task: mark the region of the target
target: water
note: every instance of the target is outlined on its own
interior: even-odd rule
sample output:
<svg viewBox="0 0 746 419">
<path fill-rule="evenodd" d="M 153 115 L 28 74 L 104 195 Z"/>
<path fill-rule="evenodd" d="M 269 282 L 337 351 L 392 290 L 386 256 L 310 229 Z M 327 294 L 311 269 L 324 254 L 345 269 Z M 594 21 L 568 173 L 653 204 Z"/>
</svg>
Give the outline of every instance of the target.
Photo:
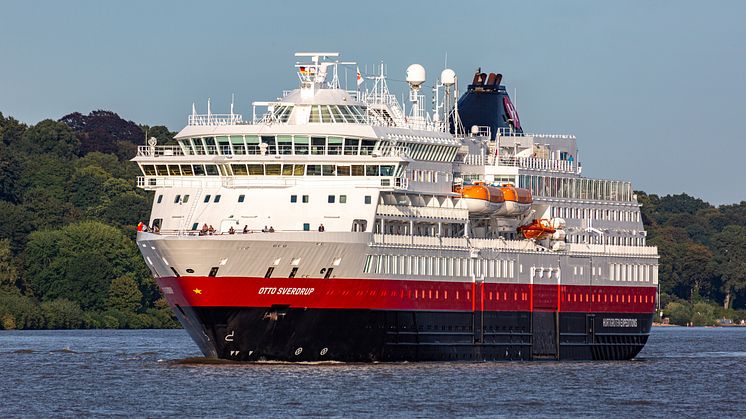
<svg viewBox="0 0 746 419">
<path fill-rule="evenodd" d="M 206 362 L 183 330 L 153 331 L 0 331 L 0 417 L 32 416 L 57 417 L 100 416 L 152 417 L 176 416 L 203 417 L 270 416 L 417 417 L 495 417 L 499 416 L 570 417 L 626 416 L 746 417 L 746 404 L 742 401 L 746 390 L 746 328 L 656 328 L 639 358 L 626 362 L 517 362 L 507 363 L 287 364 L 276 363 L 234 364 Z"/>
</svg>

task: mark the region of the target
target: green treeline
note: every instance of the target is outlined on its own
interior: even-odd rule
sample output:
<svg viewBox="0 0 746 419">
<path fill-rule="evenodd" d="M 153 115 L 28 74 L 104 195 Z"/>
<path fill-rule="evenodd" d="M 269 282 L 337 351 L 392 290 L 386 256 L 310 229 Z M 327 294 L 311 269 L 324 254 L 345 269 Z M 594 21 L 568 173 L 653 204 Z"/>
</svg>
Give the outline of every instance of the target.
<svg viewBox="0 0 746 419">
<path fill-rule="evenodd" d="M 138 252 L 134 240 L 137 221 L 148 219 L 152 197 L 134 185 L 139 169 L 130 160 L 146 137 L 156 137 L 160 145 L 170 142 L 174 134 L 163 126 L 149 127 L 126 121 L 110 111 L 95 111 L 86 116 L 75 112 L 58 121 L 46 120 L 30 127 L 0 113 L 0 287 L 0 329 L 53 328 L 153 328 L 178 326 Z M 746 202 L 716 207 L 685 194 L 660 197 L 637 191 L 650 244 L 659 247 L 661 304 L 665 317 L 677 324 L 709 325 L 723 318 L 737 322 L 746 317 Z"/>
<path fill-rule="evenodd" d="M 164 127 L 144 127 L 122 119 L 112 112 L 96 111 L 88 115 L 71 114 L 58 121 L 46 120 L 30 127 L 0 113 L 0 263 L 0 329 L 67 328 L 159 328 L 178 326 L 135 245 L 136 223 L 149 217 L 151 197 L 135 186 L 138 167 L 128 160 L 135 155 L 137 145 L 144 143 L 145 135 L 157 137 L 162 144 L 174 136 Z"/>
<path fill-rule="evenodd" d="M 722 318 L 737 323 L 746 318 L 746 201 L 736 204 L 715 207 L 701 200 L 685 194 L 664 196 L 648 195 L 643 192 L 636 192 L 641 205 L 643 222 L 648 233 L 648 244 L 658 246 L 660 258 L 659 274 L 661 299 L 664 315 L 674 324 L 712 325 Z"/>
</svg>

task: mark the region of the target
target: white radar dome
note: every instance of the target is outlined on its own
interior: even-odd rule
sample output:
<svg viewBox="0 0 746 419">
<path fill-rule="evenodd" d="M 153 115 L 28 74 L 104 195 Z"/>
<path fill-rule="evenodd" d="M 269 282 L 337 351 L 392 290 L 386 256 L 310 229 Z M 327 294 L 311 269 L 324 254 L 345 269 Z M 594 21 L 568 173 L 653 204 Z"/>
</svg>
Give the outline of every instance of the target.
<svg viewBox="0 0 746 419">
<path fill-rule="evenodd" d="M 441 72 L 440 79 L 442 84 L 446 86 L 450 86 L 455 84 L 455 82 L 456 74 L 454 70 L 450 69 L 445 69 Z"/>
<path fill-rule="evenodd" d="M 426 72 L 423 66 L 419 64 L 412 64 L 407 68 L 406 73 L 406 81 L 413 87 L 418 87 L 422 85 L 426 80 Z"/>
</svg>

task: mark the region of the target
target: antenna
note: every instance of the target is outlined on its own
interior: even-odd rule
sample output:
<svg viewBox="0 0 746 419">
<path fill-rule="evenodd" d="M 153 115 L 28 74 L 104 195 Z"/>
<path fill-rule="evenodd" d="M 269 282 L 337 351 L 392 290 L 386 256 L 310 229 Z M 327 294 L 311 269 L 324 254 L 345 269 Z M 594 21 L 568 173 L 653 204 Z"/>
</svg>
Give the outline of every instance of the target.
<svg viewBox="0 0 746 419">
<path fill-rule="evenodd" d="M 232 92 L 231 101 L 230 111 L 231 117 L 231 121 L 233 121 L 234 117 L 234 95 Z"/>
</svg>

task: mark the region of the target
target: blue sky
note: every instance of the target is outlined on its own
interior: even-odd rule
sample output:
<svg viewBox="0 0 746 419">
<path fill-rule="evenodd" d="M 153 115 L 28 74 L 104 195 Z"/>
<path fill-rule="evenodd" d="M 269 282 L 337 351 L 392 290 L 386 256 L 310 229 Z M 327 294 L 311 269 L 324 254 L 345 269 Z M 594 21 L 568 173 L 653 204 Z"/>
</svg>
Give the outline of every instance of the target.
<svg viewBox="0 0 746 419">
<path fill-rule="evenodd" d="M 631 180 L 635 188 L 658 194 L 686 192 L 716 204 L 746 201 L 746 127 L 746 1 L 560 1 L 296 2 L 284 1 L 234 2 L 174 1 L 5 1 L 0 6 L 0 111 L 30 124 L 76 111 L 108 109 L 140 124 L 165 125 L 176 132 L 183 127 L 194 100 L 204 112 L 207 97 L 212 97 L 214 112 L 228 112 L 231 94 L 236 96 L 236 110 L 249 117 L 251 100 L 270 100 L 298 84 L 292 69 L 294 51 L 334 50 L 370 69 L 384 59 L 391 80 L 403 80 L 406 66 L 414 62 L 425 66 L 431 84 L 444 65 L 444 57 L 465 83 L 477 68 L 501 73 L 510 93 L 517 89 L 517 107 L 526 131 L 541 133 L 571 133 L 577 135 L 585 176 Z M 392 81 L 389 87 L 400 93 L 405 91 L 404 83 Z"/>
</svg>

